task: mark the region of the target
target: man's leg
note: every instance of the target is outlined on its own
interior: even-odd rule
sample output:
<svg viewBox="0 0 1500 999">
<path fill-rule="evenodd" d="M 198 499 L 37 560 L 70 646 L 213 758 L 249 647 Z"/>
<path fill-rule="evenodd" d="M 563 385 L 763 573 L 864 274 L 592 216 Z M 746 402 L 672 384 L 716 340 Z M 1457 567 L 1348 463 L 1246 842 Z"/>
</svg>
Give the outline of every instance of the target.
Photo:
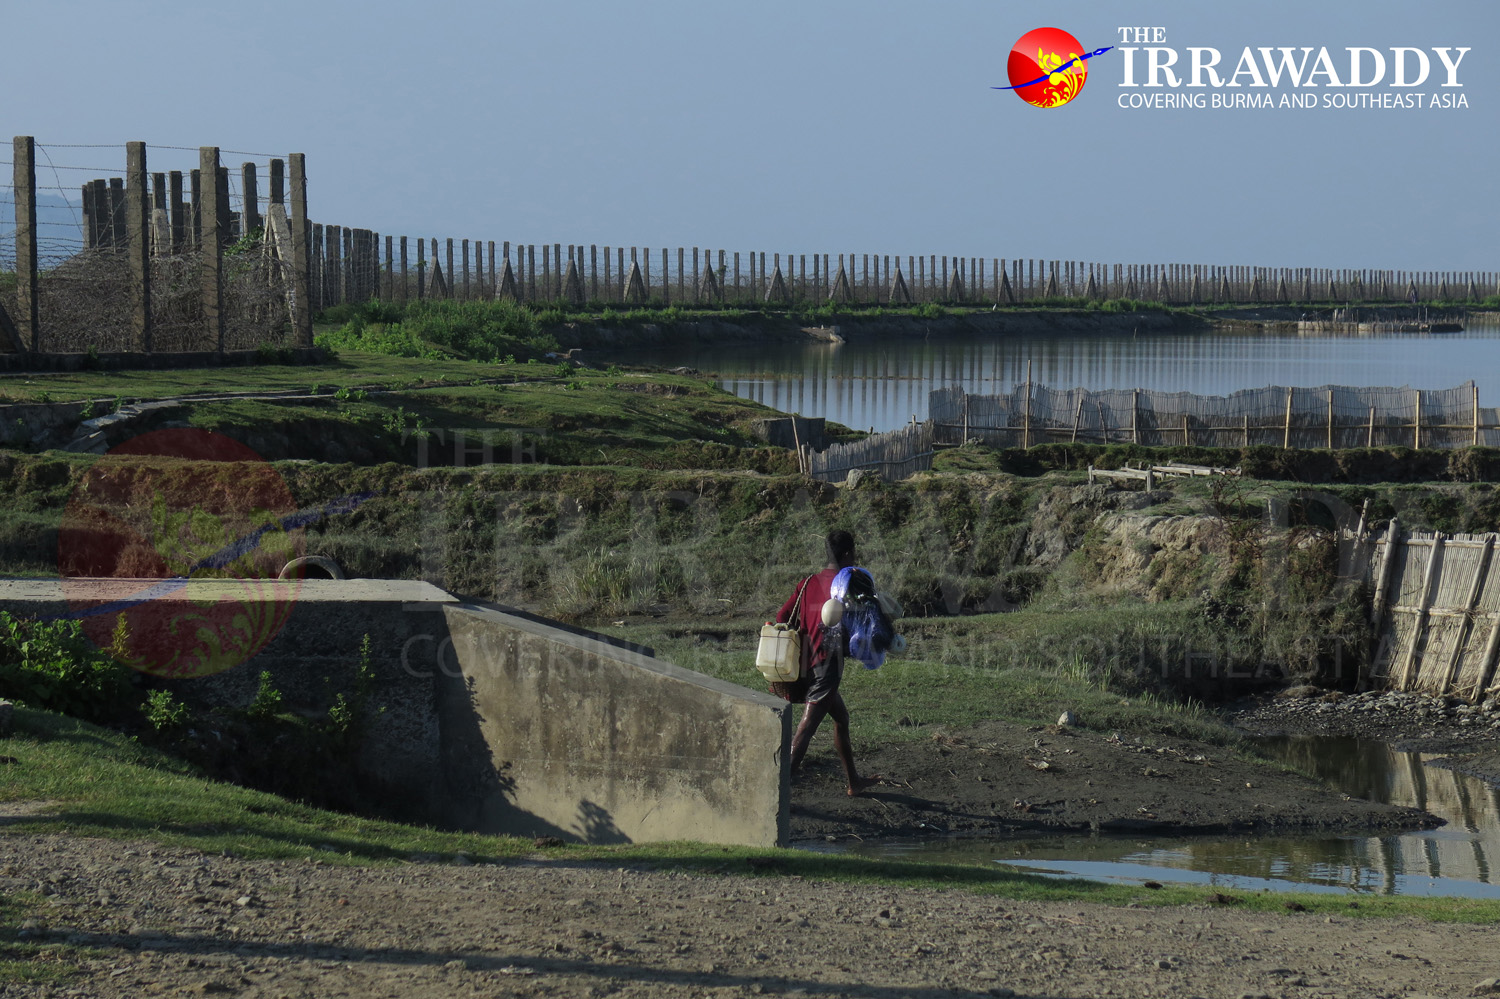
<svg viewBox="0 0 1500 999">
<path fill-rule="evenodd" d="M 856 796 L 865 790 L 880 783 L 880 775 L 866 778 L 860 777 L 856 771 L 850 739 L 848 710 L 839 693 L 835 691 L 827 701 L 826 712 L 832 716 L 835 725 L 834 736 L 835 749 L 844 767 L 848 783 L 846 788 L 848 796 Z"/>
<path fill-rule="evenodd" d="M 809 702 L 805 704 L 803 715 L 793 737 L 789 767 L 792 772 L 797 772 L 806 753 L 811 739 L 828 711 L 826 704 L 822 702 Z"/>
</svg>

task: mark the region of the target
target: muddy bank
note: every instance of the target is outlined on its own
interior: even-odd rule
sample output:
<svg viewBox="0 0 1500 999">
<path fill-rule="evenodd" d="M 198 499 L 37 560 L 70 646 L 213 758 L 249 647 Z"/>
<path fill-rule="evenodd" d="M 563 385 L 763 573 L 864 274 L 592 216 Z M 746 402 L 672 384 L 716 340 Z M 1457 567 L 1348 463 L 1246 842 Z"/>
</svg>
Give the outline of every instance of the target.
<svg viewBox="0 0 1500 999">
<path fill-rule="evenodd" d="M 1223 747 L 1164 737 L 1137 738 L 1054 726 L 1033 727 L 993 722 L 954 735 L 938 734 L 926 741 L 859 753 L 856 716 L 854 738 L 861 771 L 882 776 L 883 783 L 859 799 L 847 798 L 842 772 L 828 745 L 815 744 L 803 773 L 792 780 L 792 831 L 798 840 L 965 835 L 1008 836 L 1039 834 L 1110 832 L 1161 834 L 1298 833 L 1411 829 L 1436 824 L 1426 812 L 1346 798 L 1317 781 L 1242 757 Z"/>
<path fill-rule="evenodd" d="M 571 322 L 550 330 L 562 347 L 613 352 L 702 342 L 720 344 L 771 342 L 804 342 L 826 339 L 826 335 L 806 332 L 809 327 L 833 325 L 846 341 L 875 337 L 1076 333 L 1128 335 L 1134 332 L 1200 333 L 1212 329 L 1212 322 L 1201 316 L 1166 311 L 1110 312 L 1083 310 L 1032 310 L 960 313 L 925 319 L 908 314 L 845 316 L 813 322 L 795 315 L 760 315 L 726 319 L 708 318 L 671 323 L 618 324 Z"/>
</svg>

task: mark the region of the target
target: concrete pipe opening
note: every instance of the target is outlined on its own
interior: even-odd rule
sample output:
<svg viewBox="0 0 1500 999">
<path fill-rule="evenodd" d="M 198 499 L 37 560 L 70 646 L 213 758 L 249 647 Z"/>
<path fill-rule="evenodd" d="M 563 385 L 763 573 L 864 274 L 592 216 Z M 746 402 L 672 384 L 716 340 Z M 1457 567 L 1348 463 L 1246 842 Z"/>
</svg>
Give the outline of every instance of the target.
<svg viewBox="0 0 1500 999">
<path fill-rule="evenodd" d="M 330 579 L 341 580 L 346 578 L 342 570 L 334 560 L 327 557 L 314 555 L 299 557 L 289 562 L 281 569 L 278 578 L 283 579 L 295 578 L 310 579 Z"/>
</svg>

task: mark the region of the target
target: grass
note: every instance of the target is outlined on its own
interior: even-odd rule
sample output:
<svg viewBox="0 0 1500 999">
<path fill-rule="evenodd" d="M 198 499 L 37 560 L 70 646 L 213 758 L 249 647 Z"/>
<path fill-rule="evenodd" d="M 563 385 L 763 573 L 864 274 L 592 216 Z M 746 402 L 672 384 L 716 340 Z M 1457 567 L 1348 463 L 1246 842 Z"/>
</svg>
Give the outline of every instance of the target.
<svg viewBox="0 0 1500 999">
<path fill-rule="evenodd" d="M 316 859 L 339 866 L 402 863 L 417 855 L 439 862 L 462 854 L 479 863 L 503 863 L 525 858 L 589 861 L 728 876 L 800 876 L 811 880 L 938 890 L 964 890 L 1015 900 L 1065 901 L 1162 906 L 1202 904 L 1203 889 L 1169 887 L 1160 891 L 1074 880 L 1057 880 L 991 867 L 971 867 L 682 842 L 620 846 L 541 847 L 517 838 L 448 832 L 328 812 L 200 777 L 189 764 L 142 747 L 112 732 L 52 713 L 18 708 L 16 735 L 0 742 L 0 753 L 19 758 L 0 792 L 0 801 L 40 801 L 53 803 L 39 814 L 8 821 L 3 834 L 54 833 L 138 840 L 252 859 Z M 1500 902 L 1404 897 L 1360 898 L 1355 909 L 1344 896 L 1246 893 L 1235 908 L 1280 912 L 1290 899 L 1315 912 L 1365 916 L 1412 916 L 1438 921 L 1488 923 L 1500 921 Z M 55 951 L 44 954 L 15 940 L 15 930 L 40 904 L 35 896 L 13 893 L 0 897 L 0 982 L 66 975 Z"/>
<path fill-rule="evenodd" d="M 955 618 L 905 619 L 898 626 L 910 643 L 905 655 L 889 658 L 879 670 L 847 669 L 842 688 L 858 712 L 860 745 L 869 748 L 930 739 L 934 729 L 963 729 L 992 719 L 1029 725 L 1054 723 L 1064 709 L 1076 712 L 1084 729 L 1163 735 L 1235 747 L 1241 740 L 1236 731 L 1202 706 L 1171 697 L 1155 688 L 1162 665 L 1170 664 L 1195 609 L 1187 605 L 1133 604 L 1108 609 L 1060 613 L 1044 609 Z M 764 690 L 765 684 L 754 666 L 754 623 L 747 620 L 732 627 L 717 621 L 710 628 L 735 637 L 706 642 L 695 627 L 651 625 L 600 629 L 654 649 L 661 659 L 747 687 Z M 1079 644 L 1079 636 L 1109 636 L 1108 648 Z"/>
</svg>

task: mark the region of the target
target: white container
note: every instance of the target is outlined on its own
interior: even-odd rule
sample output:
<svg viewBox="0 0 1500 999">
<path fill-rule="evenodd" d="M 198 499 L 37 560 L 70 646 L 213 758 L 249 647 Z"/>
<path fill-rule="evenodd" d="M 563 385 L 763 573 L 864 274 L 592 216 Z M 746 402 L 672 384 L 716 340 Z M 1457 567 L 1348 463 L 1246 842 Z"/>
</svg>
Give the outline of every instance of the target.
<svg viewBox="0 0 1500 999">
<path fill-rule="evenodd" d="M 767 680 L 779 682 L 795 682 L 801 677 L 801 635 L 789 625 L 768 623 L 761 628 L 756 665 Z"/>
</svg>

